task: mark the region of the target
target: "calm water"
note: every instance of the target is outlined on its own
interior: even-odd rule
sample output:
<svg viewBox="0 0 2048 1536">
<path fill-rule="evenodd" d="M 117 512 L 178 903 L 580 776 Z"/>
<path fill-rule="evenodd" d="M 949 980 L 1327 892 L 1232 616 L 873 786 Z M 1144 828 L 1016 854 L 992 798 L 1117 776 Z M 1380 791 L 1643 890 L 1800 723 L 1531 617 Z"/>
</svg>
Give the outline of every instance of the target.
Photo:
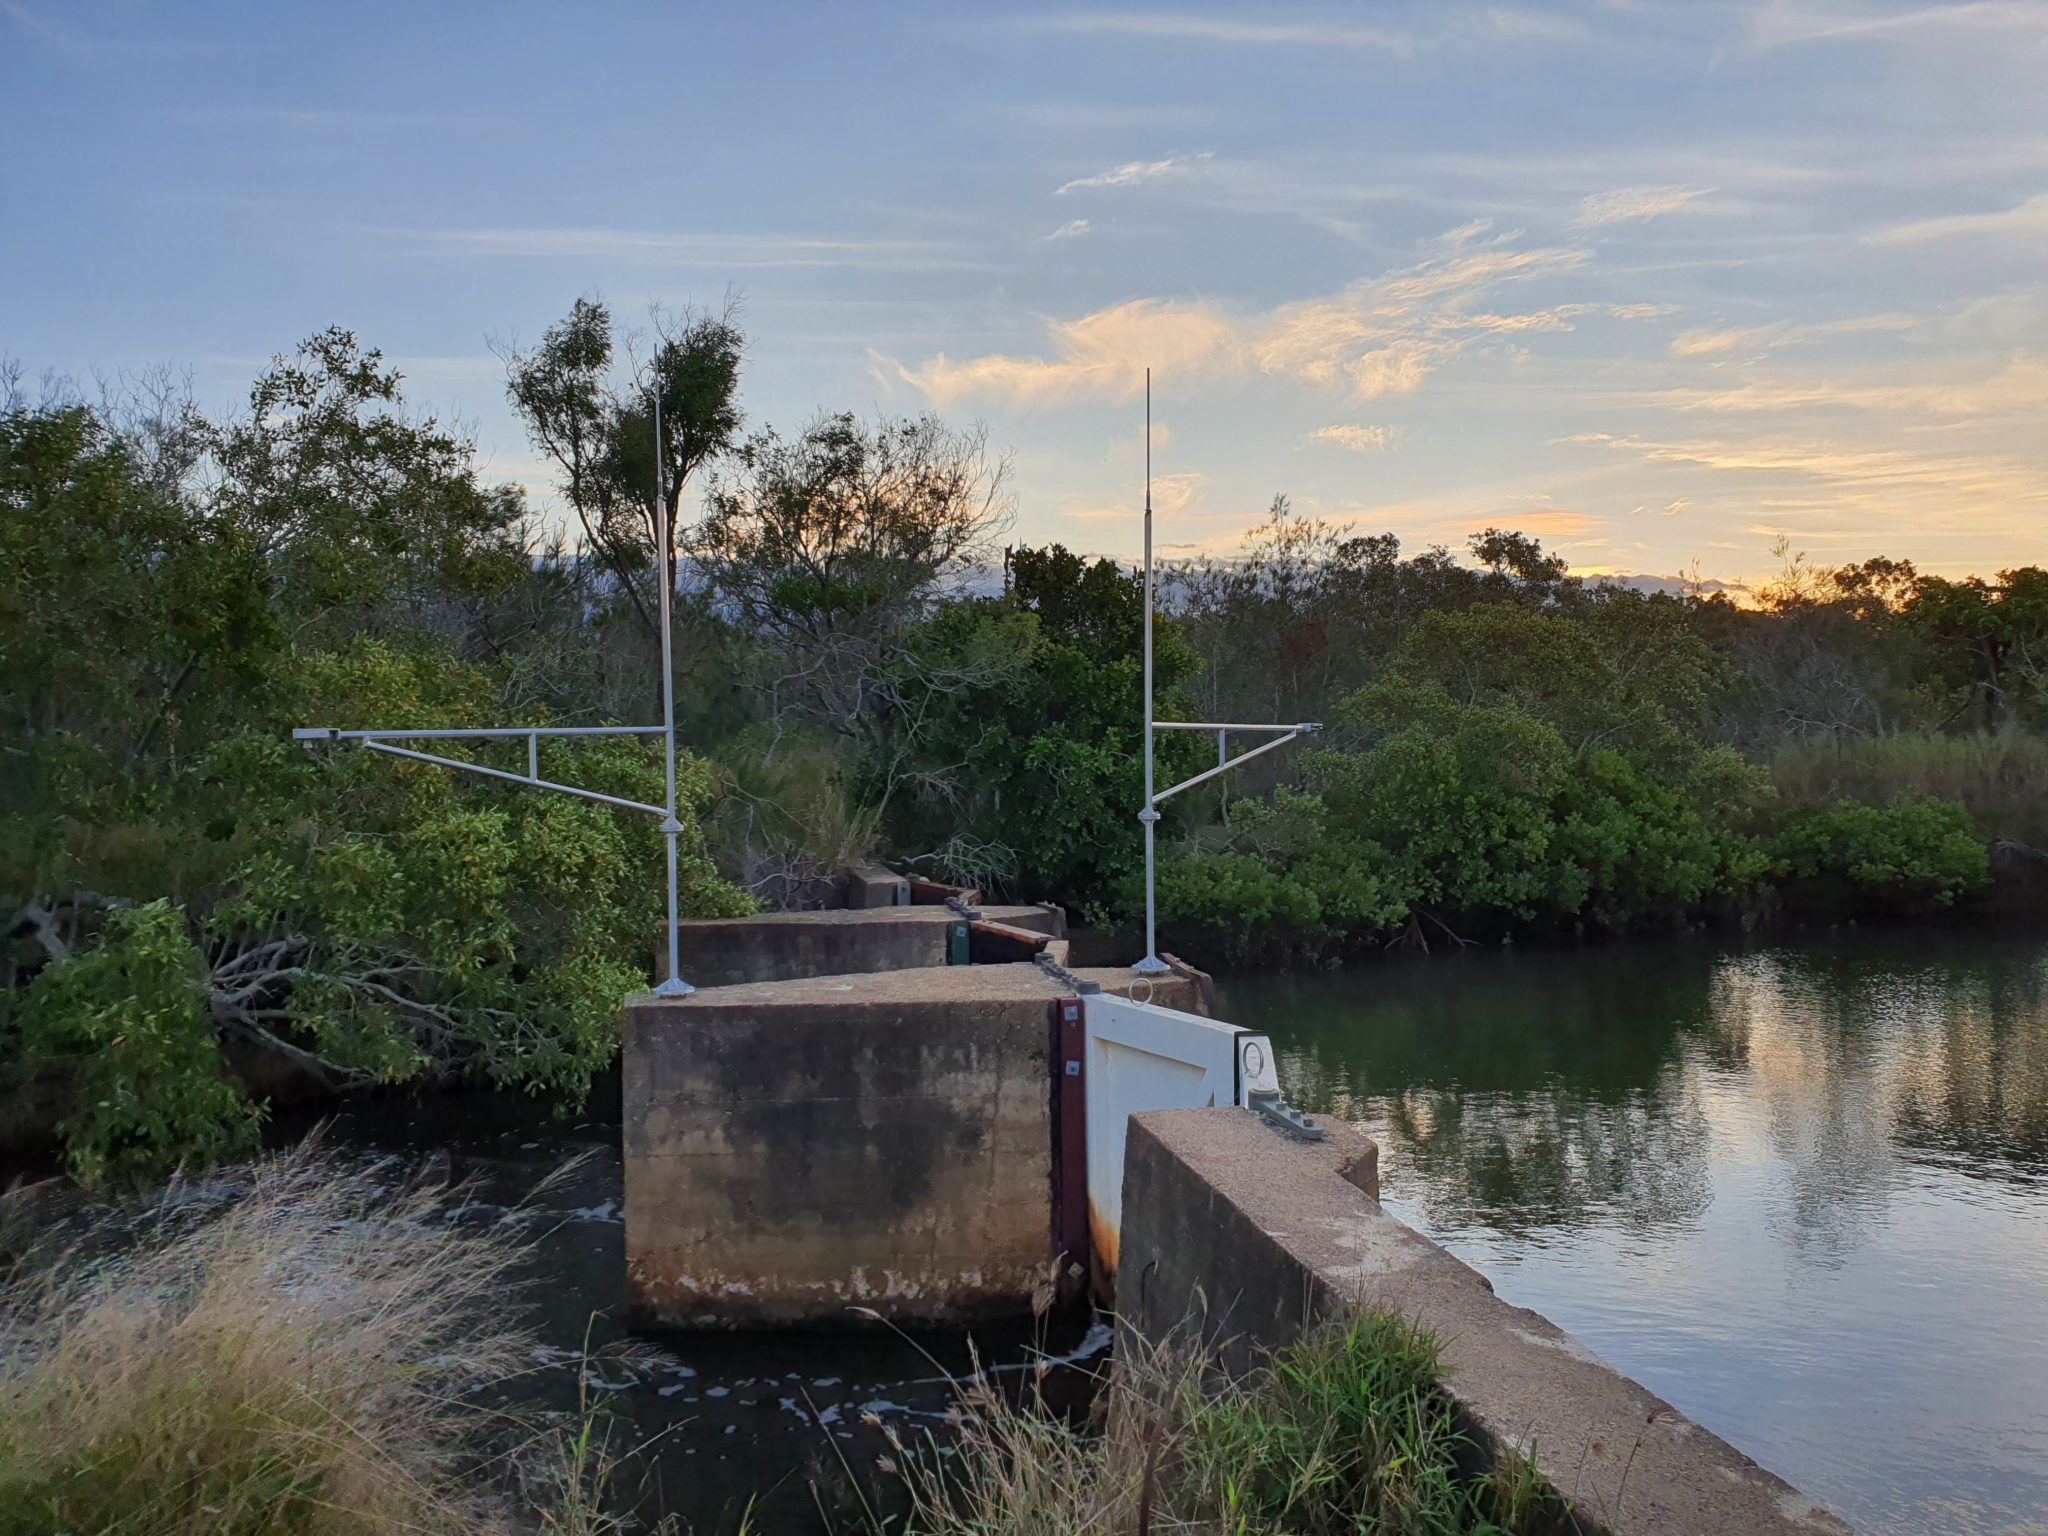
<svg viewBox="0 0 2048 1536">
<path fill-rule="evenodd" d="M 1489 1276 L 1502 1296 L 1545 1313 L 1614 1364 L 1868 1532 L 2048 1532 L 2048 945 L 1981 936 L 1932 935 L 1746 951 L 1657 947 L 1475 956 L 1303 976 L 1241 978 L 1223 987 L 1224 1016 L 1273 1033 L 1288 1094 L 1307 1108 L 1354 1121 L 1381 1141 L 1385 1203 Z"/>
</svg>

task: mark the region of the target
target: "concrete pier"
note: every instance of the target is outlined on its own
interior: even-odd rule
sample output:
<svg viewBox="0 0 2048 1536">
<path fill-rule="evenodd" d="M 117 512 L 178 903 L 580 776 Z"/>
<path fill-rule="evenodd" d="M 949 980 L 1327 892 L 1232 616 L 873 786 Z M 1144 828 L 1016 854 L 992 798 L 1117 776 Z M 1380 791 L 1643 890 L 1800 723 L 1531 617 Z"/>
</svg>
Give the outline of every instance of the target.
<svg viewBox="0 0 2048 1536">
<path fill-rule="evenodd" d="M 1119 1306 L 1125 1323 L 1152 1338 L 1197 1325 L 1230 1365 L 1242 1367 L 1256 1350 L 1284 1344 L 1312 1320 L 1366 1305 L 1415 1321 L 1439 1340 L 1451 1395 L 1482 1452 L 1512 1447 L 1530 1456 L 1570 1504 L 1576 1530 L 1613 1536 L 1844 1536 L 1846 1524 L 1607 1364 L 1544 1317 L 1500 1300 L 1484 1277 L 1383 1210 L 1378 1202 L 1376 1153 L 1370 1140 L 1339 1124 L 1321 1144 L 1289 1140 L 1238 1109 L 1169 1111 L 1132 1117 L 1126 1143 Z"/>
<path fill-rule="evenodd" d="M 876 1316 L 901 1324 L 935 1324 L 1027 1310 L 1054 1285 L 1059 1269 L 1053 1194 L 1055 1143 L 1052 1003 L 1072 989 L 1028 963 L 889 970 L 699 989 L 686 999 L 633 998 L 624 1010 L 624 1143 L 628 1313 L 637 1325 L 727 1328 L 858 1323 Z M 1196 1007 L 1195 982 L 1175 975 L 1154 984 L 1153 995 L 1166 1006 Z M 1107 992 L 1128 992 L 1133 978 L 1123 969 L 1081 973 Z M 869 931 L 884 913 L 861 914 Z"/>
</svg>

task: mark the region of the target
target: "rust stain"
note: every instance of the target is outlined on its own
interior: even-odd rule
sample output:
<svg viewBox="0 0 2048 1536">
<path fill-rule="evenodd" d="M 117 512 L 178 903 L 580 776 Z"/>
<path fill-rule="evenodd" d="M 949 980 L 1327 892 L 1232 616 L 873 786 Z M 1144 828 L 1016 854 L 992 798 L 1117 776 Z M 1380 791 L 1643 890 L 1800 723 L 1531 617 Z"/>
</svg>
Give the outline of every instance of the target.
<svg viewBox="0 0 2048 1536">
<path fill-rule="evenodd" d="M 1088 1219 L 1094 1253 L 1104 1273 L 1113 1276 L 1117 1270 L 1119 1247 L 1119 1232 L 1105 1220 L 1091 1198 L 1088 1205 Z"/>
</svg>

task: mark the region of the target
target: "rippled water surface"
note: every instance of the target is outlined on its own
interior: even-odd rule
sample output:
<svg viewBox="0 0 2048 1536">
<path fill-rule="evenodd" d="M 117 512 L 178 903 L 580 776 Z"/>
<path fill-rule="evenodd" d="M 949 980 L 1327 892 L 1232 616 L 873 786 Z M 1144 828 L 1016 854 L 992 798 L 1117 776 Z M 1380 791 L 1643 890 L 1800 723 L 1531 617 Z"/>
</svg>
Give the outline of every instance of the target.
<svg viewBox="0 0 2048 1536">
<path fill-rule="evenodd" d="M 1290 1098 L 1357 1123 L 1381 1142 L 1385 1203 L 1489 1276 L 1502 1296 L 1545 1313 L 1617 1366 L 1868 1532 L 2048 1532 L 2048 946 L 1979 935 L 1919 935 L 1739 952 L 1663 947 L 1475 955 L 1303 976 L 1241 978 L 1223 986 L 1223 1015 L 1273 1033 Z"/>
</svg>

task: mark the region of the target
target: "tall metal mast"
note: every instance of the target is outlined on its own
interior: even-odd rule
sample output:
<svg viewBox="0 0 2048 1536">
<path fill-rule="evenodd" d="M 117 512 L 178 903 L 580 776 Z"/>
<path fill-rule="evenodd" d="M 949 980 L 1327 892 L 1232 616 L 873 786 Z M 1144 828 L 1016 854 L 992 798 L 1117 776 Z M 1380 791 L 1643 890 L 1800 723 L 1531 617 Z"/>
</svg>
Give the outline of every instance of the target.
<svg viewBox="0 0 2048 1536">
<path fill-rule="evenodd" d="M 1155 869 L 1155 829 L 1159 818 L 1154 793 L 1153 646 L 1153 521 L 1151 451 L 1151 369 L 1147 367 L 1145 375 L 1145 487 L 1143 521 L 1143 720 L 1144 806 L 1138 816 L 1143 826 L 1145 850 L 1146 954 L 1131 968 L 1139 974 L 1162 974 L 1170 969 L 1156 954 Z"/>
<path fill-rule="evenodd" d="M 686 996 L 694 990 L 680 975 L 677 839 L 682 829 L 677 813 L 676 758 L 672 641 L 672 604 L 674 573 L 671 563 L 673 546 L 671 518 L 665 492 L 663 445 L 661 429 L 661 382 L 659 353 L 657 349 L 653 389 L 656 519 L 659 536 L 657 563 L 661 580 L 660 604 L 663 725 L 667 813 L 661 826 L 666 846 L 667 926 L 667 975 L 655 989 L 657 996 Z"/>
<path fill-rule="evenodd" d="M 1138 816 L 1145 833 L 1145 955 L 1130 968 L 1139 975 L 1159 975 L 1172 968 L 1156 954 L 1156 865 L 1155 830 L 1160 817 L 1157 804 L 1185 789 L 1214 778 L 1246 761 L 1319 729 L 1318 723 L 1276 724 L 1155 721 L 1153 690 L 1153 635 L 1154 599 L 1152 477 L 1151 369 L 1145 372 L 1145 490 L 1143 520 L 1143 730 L 1144 804 Z M 1214 732 L 1217 739 L 1217 766 L 1154 794 L 1154 733 L 1164 730 Z M 1274 738 L 1232 759 L 1227 756 L 1227 733 L 1234 730 L 1265 734 Z"/>
</svg>

